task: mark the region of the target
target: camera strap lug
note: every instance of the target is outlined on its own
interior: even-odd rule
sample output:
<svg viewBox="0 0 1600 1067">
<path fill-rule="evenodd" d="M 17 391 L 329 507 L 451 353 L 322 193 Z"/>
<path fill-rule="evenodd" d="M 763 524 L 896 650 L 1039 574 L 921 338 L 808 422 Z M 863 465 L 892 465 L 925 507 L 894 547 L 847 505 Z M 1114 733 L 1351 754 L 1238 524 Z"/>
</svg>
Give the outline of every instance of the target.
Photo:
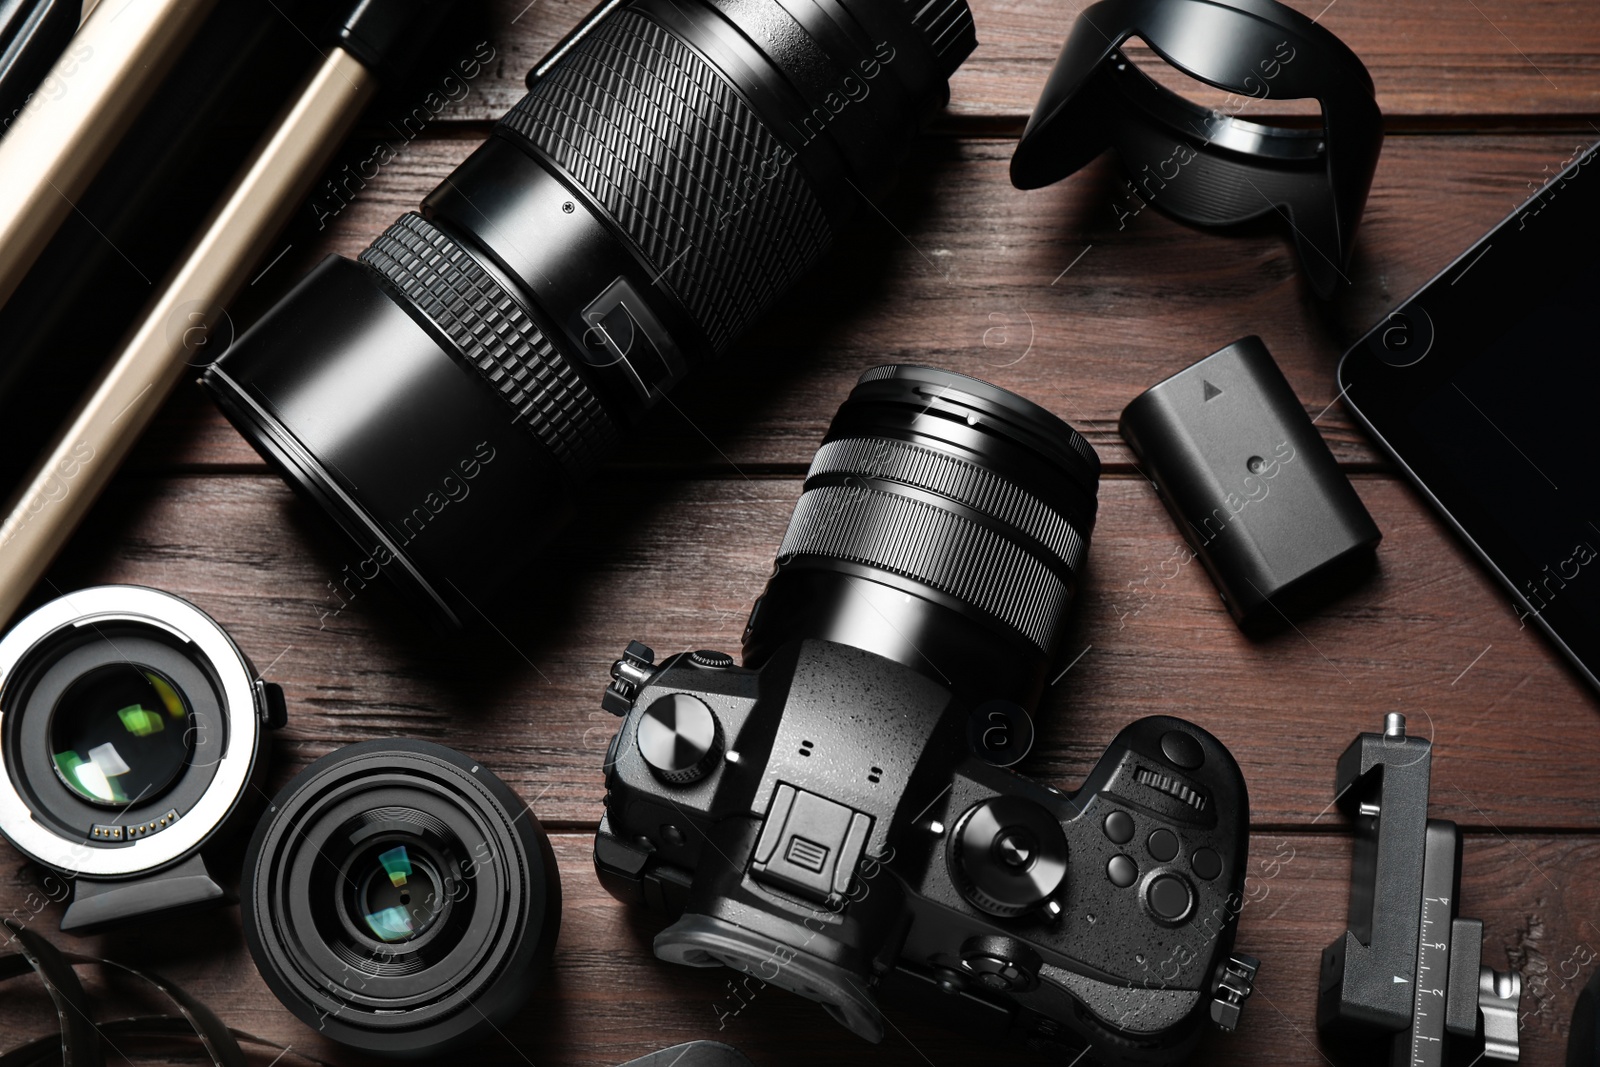
<svg viewBox="0 0 1600 1067">
<path fill-rule="evenodd" d="M 1236 1028 L 1245 1003 L 1253 992 L 1253 984 L 1261 962 L 1255 957 L 1243 954 L 1233 954 L 1219 964 L 1213 986 L 1213 998 L 1210 1010 L 1212 1020 L 1218 1028 L 1231 1033 Z"/>
<path fill-rule="evenodd" d="M 608 686 L 602 698 L 602 709 L 618 716 L 624 716 L 630 711 L 639 692 L 655 673 L 654 650 L 634 639 L 626 648 L 621 659 L 615 661 L 611 668 L 612 681 Z"/>
</svg>

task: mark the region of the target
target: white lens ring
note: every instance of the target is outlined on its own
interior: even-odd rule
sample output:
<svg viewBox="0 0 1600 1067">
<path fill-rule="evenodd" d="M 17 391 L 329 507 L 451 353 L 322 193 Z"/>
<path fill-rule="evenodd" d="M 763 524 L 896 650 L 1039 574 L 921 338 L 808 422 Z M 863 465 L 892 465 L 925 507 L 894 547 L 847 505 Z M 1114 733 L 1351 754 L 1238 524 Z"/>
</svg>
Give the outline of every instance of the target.
<svg viewBox="0 0 1600 1067">
<path fill-rule="evenodd" d="M 162 867 L 198 850 L 233 810 L 248 784 L 259 752 L 261 727 L 255 696 L 255 685 L 242 654 L 216 622 L 189 602 L 160 590 L 128 585 L 90 587 L 52 600 L 19 622 L 0 642 L 0 763 L 9 764 L 11 754 L 5 750 L 5 718 L 12 710 L 15 671 L 41 643 L 79 628 L 94 628 L 107 623 L 130 623 L 152 626 L 181 639 L 208 662 L 219 684 L 227 741 L 224 754 L 216 763 L 213 779 L 197 802 L 167 829 L 127 843 L 108 846 L 68 837 L 35 818 L 9 773 L 0 773 L 0 832 L 28 857 L 55 870 L 103 878 L 133 877 Z"/>
</svg>

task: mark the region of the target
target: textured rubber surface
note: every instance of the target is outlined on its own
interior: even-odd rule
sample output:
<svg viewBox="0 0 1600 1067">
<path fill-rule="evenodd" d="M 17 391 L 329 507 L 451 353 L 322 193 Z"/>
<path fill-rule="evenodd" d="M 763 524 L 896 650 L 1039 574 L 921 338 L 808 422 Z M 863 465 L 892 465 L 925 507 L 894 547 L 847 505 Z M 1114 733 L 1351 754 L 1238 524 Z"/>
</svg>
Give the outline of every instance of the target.
<svg viewBox="0 0 1600 1067">
<path fill-rule="evenodd" d="M 911 578 L 972 605 L 1005 622 L 1046 651 L 1070 604 L 1071 591 L 1046 564 L 1011 540 L 952 511 L 909 497 L 856 484 L 819 486 L 807 490 L 799 500 L 779 552 L 779 564 L 793 557 L 810 555 L 861 563 Z"/>
<path fill-rule="evenodd" d="M 972 14 L 966 0 L 902 0 L 912 12 L 912 23 L 928 40 L 943 74 L 948 79 L 977 45 Z"/>
<path fill-rule="evenodd" d="M 379 273 L 449 337 L 459 356 L 480 372 L 512 410 L 514 421 L 522 424 L 554 453 L 574 478 L 585 475 L 617 439 L 617 428 L 580 376 L 542 333 L 512 296 L 455 241 L 421 216 L 410 212 L 395 222 L 360 255 L 360 261 Z"/>
<path fill-rule="evenodd" d="M 1032 495 L 990 470 L 945 453 L 886 438 L 848 438 L 828 442 L 819 449 L 808 472 L 807 481 L 820 475 L 844 474 L 860 479 L 883 479 L 898 482 L 936 493 L 1013 527 L 1046 547 L 1076 574 L 1088 550 L 1084 538 L 1066 519 Z"/>
<path fill-rule="evenodd" d="M 502 120 L 501 128 L 556 164 L 604 209 L 701 326 L 717 353 L 819 257 L 833 237 L 821 206 L 788 148 L 775 137 L 720 73 L 673 33 L 636 11 L 622 9 L 605 19 L 571 49 Z"/>
</svg>

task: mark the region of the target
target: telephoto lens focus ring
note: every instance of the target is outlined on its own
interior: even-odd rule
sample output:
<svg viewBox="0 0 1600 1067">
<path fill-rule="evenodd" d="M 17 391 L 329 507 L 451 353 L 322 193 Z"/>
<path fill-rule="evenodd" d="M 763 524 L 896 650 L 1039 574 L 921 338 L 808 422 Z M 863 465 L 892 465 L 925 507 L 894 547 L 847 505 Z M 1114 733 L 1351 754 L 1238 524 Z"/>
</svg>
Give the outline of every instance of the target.
<svg viewBox="0 0 1600 1067">
<path fill-rule="evenodd" d="M 525 1004 L 557 938 L 561 891 L 553 853 L 544 830 L 511 789 L 477 761 L 442 746 L 416 740 L 358 742 L 321 758 L 284 787 L 255 831 L 244 863 L 243 932 L 268 988 L 303 1022 L 345 1045 L 382 1056 L 416 1059 L 439 1057 L 494 1032 Z"/>
<path fill-rule="evenodd" d="M 713 350 L 719 351 L 822 254 L 832 237 L 821 205 L 798 166 L 790 165 L 793 151 L 778 140 L 721 73 L 669 30 L 634 10 L 620 10 L 581 39 L 502 120 L 502 129 L 525 141 L 568 174 L 604 208 L 703 328 Z"/>
<path fill-rule="evenodd" d="M 358 259 L 377 271 L 451 340 L 455 348 L 513 410 L 515 419 L 546 445 L 575 478 L 585 475 L 615 442 L 616 428 L 589 387 L 512 296 L 451 237 L 415 212 L 397 219 Z"/>
<path fill-rule="evenodd" d="M 330 255 L 207 369 L 201 379 L 230 420 L 274 467 L 353 541 L 363 579 L 391 579 L 444 630 L 485 618 L 481 605 L 521 584 L 543 548 L 578 511 L 599 462 L 700 368 L 733 349 L 737 338 L 818 263 L 849 218 L 890 192 L 923 127 L 949 99 L 949 77 L 977 44 L 967 0 L 603 0 L 528 74 L 528 91 L 468 158 L 355 261 Z M 516 552 L 484 552 L 485 545 L 517 545 Z"/>
<path fill-rule="evenodd" d="M 912 24 L 926 36 L 947 77 L 977 45 L 972 14 L 966 0 L 945 0 L 925 3 L 921 0 L 902 0 L 913 10 Z"/>
<path fill-rule="evenodd" d="M 1048 666 L 1062 657 L 1068 611 L 1081 579 L 1097 508 L 1098 458 L 1086 441 L 1061 419 L 1019 396 L 963 375 L 924 367 L 890 366 L 865 372 L 837 415 L 808 472 L 766 592 L 754 608 L 745 639 L 745 664 L 758 667 L 785 642 L 810 636 L 851 644 L 931 674 L 977 703 L 999 698 L 1034 707 Z"/>
</svg>

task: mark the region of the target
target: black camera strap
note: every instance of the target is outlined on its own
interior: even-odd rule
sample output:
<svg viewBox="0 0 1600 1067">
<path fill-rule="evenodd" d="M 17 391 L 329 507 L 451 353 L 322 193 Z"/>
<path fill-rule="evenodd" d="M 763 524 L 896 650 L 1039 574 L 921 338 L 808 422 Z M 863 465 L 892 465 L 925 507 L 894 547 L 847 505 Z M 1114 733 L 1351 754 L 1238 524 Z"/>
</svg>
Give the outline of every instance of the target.
<svg viewBox="0 0 1600 1067">
<path fill-rule="evenodd" d="M 2 920 L 20 951 L 0 956 L 0 982 L 35 972 L 55 1005 L 60 1023 L 60 1033 L 44 1035 L 0 1054 L 0 1067 L 40 1067 L 45 1064 L 60 1064 L 64 1067 L 101 1067 L 105 1061 L 102 1044 L 114 1045 L 117 1037 L 198 1037 L 216 1067 L 248 1067 L 240 1041 L 281 1049 L 279 1045 L 227 1027 L 212 1010 L 172 982 L 157 975 L 102 958 L 61 951 L 49 941 L 11 919 Z M 133 1017 L 96 1023 L 91 1016 L 91 1001 L 72 967 L 87 964 L 118 970 L 154 986 L 175 1004 L 180 1014 Z"/>
</svg>

